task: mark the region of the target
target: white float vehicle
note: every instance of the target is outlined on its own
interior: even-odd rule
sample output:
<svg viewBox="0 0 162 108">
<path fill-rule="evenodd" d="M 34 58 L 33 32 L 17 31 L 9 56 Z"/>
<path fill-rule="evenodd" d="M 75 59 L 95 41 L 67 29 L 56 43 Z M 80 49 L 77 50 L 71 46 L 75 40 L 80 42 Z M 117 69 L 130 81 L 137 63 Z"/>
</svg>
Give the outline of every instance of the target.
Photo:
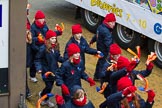
<svg viewBox="0 0 162 108">
<path fill-rule="evenodd" d="M 95 33 L 96 29 L 101 22 L 102 22 L 103 18 L 106 14 L 111 12 L 115 14 L 117 19 L 117 22 L 116 27 L 113 33 L 113 37 L 114 36 L 116 41 L 121 47 L 125 49 L 129 47 L 130 48 L 134 48 L 138 45 L 143 46 L 141 45 L 146 45 L 143 43 L 146 43 L 149 52 L 153 51 L 157 54 L 157 58 L 155 61 L 158 67 L 162 68 L 162 15 L 160 15 L 162 12 L 162 0 L 65 0 L 75 5 L 80 8 L 81 16 L 83 23 L 88 30 Z"/>
</svg>

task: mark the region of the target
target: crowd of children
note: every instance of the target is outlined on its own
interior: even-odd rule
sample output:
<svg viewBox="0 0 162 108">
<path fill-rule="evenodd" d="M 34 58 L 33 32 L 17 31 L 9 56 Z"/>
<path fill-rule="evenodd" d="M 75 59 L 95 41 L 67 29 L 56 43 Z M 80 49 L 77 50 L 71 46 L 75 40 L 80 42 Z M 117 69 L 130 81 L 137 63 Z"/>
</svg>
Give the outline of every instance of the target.
<svg viewBox="0 0 162 108">
<path fill-rule="evenodd" d="M 89 43 L 91 44 L 96 42 L 97 49 L 90 48 L 87 41 L 82 35 L 82 28 L 80 24 L 76 24 L 72 25 L 72 35 L 65 47 L 63 56 L 61 56 L 59 48 L 58 36 L 63 35 L 63 29 L 55 30 L 55 31 L 48 28 L 45 19 L 45 14 L 39 9 L 35 14 L 34 20 L 31 25 L 27 17 L 27 65 L 30 69 L 30 78 L 32 82 L 37 82 L 36 73 L 40 73 L 45 84 L 45 88 L 39 92 L 39 98 L 51 92 L 54 82 L 56 83 L 56 86 L 60 86 L 62 92 L 62 96 L 56 94 L 55 98 L 58 108 L 94 108 L 93 100 L 89 100 L 84 89 L 82 88 L 81 79 L 83 79 L 88 82 L 90 86 L 94 86 L 97 79 L 101 82 L 101 89 L 104 82 L 108 83 L 103 92 L 104 98 L 105 96 L 105 101 L 101 103 L 98 107 L 103 108 L 152 108 L 154 101 L 155 94 L 153 90 L 149 89 L 145 90 L 148 94 L 148 98 L 145 102 L 135 91 L 138 89 L 135 85 L 135 80 L 139 78 L 137 77 L 139 74 L 144 78 L 150 75 L 153 69 L 153 65 L 151 61 L 146 65 L 146 69 L 141 71 L 134 70 L 134 68 L 138 66 L 140 58 L 134 58 L 131 62 L 125 57 L 121 55 L 122 53 L 120 47 L 115 43 L 113 41 L 112 31 L 115 25 L 116 18 L 114 14 L 112 13 L 107 14 L 104 19 L 102 24 L 98 28 L 96 34 Z M 85 59 L 85 53 L 93 55 L 101 55 L 96 65 L 96 71 L 94 74 L 94 78 L 89 77 L 89 76 L 85 71 L 86 66 Z M 55 104 L 50 101 L 48 97 L 47 97 L 39 104 L 43 105 L 47 105 L 49 107 L 55 107 Z M 31 97 L 29 89 L 27 85 L 27 90 L 26 97 Z M 61 65 L 57 64 L 61 62 Z"/>
</svg>

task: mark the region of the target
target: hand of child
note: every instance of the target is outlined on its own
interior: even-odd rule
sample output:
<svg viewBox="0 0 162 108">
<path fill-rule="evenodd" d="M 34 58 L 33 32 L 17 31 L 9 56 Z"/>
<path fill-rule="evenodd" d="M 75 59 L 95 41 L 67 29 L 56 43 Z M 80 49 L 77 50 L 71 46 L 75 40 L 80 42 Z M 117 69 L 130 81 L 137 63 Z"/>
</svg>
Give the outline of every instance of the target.
<svg viewBox="0 0 162 108">
<path fill-rule="evenodd" d="M 148 90 L 147 93 L 148 93 L 148 97 L 147 101 L 149 102 L 153 102 L 154 101 L 155 93 L 153 90 Z"/>
<path fill-rule="evenodd" d="M 60 105 L 64 104 L 64 100 L 62 96 L 58 95 L 56 95 L 55 98 L 57 104 Z"/>
<path fill-rule="evenodd" d="M 146 66 L 147 70 L 152 70 L 154 65 L 152 62 L 149 62 L 148 66 L 147 64 Z"/>
<path fill-rule="evenodd" d="M 62 33 L 64 29 L 64 26 L 63 23 L 61 23 L 61 26 L 59 24 L 56 24 L 55 29 L 56 30 Z M 61 27 L 62 26 L 62 27 Z"/>
<path fill-rule="evenodd" d="M 95 81 L 91 78 L 90 77 L 86 80 L 90 83 L 90 86 L 94 86 L 95 85 Z"/>
<path fill-rule="evenodd" d="M 62 93 L 65 95 L 70 95 L 70 93 L 68 87 L 64 84 L 61 85 L 62 91 Z"/>
<path fill-rule="evenodd" d="M 40 34 L 39 34 L 37 38 L 39 43 L 44 43 L 44 41 L 45 41 L 43 36 Z"/>
<path fill-rule="evenodd" d="M 32 43 L 32 36 L 30 31 L 28 29 L 26 32 L 26 42 L 30 44 Z"/>
<path fill-rule="evenodd" d="M 131 73 L 136 66 L 138 65 L 139 61 L 140 60 L 132 60 L 128 66 L 126 68 L 128 73 Z"/>
</svg>

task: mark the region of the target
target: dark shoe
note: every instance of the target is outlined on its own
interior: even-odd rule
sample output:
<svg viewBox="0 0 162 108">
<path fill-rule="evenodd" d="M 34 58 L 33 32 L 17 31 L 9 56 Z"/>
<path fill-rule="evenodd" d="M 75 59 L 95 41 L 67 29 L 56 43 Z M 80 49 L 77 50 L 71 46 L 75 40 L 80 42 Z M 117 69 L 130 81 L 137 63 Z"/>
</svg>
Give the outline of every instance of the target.
<svg viewBox="0 0 162 108">
<path fill-rule="evenodd" d="M 27 93 L 26 95 L 26 99 L 28 99 L 28 98 L 32 97 L 31 93 Z"/>
<path fill-rule="evenodd" d="M 96 81 L 100 82 L 101 80 L 101 79 L 94 77 L 93 80 Z"/>
</svg>

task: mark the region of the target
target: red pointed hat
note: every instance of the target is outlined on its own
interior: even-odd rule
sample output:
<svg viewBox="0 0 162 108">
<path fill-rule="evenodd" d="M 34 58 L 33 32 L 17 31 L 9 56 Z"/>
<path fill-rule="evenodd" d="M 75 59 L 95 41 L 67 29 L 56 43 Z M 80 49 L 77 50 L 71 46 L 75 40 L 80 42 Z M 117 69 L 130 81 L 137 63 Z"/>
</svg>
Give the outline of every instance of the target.
<svg viewBox="0 0 162 108">
<path fill-rule="evenodd" d="M 133 86 L 133 84 L 131 80 L 128 76 L 127 76 L 120 78 L 117 82 L 117 90 L 120 91 L 121 91 L 127 87 L 132 86 Z"/>
<path fill-rule="evenodd" d="M 51 38 L 52 37 L 56 37 L 56 33 L 52 30 L 48 30 L 46 33 L 45 39 L 47 40 Z"/>
<path fill-rule="evenodd" d="M 126 57 L 120 56 L 117 61 L 117 68 L 118 70 L 128 66 L 130 63 L 130 62 Z"/>
<path fill-rule="evenodd" d="M 35 15 L 35 19 L 41 19 L 45 18 L 45 14 L 40 10 L 38 10 Z"/>
<path fill-rule="evenodd" d="M 115 43 L 114 43 L 110 45 L 110 50 L 109 51 L 111 55 L 114 55 L 121 54 L 121 48 Z"/>
<path fill-rule="evenodd" d="M 105 22 L 116 22 L 116 18 L 114 14 L 112 13 L 110 13 L 106 15 L 104 21 Z"/>
<path fill-rule="evenodd" d="M 72 43 L 70 44 L 69 44 L 67 48 L 68 56 L 69 57 L 71 57 L 73 54 L 80 53 L 80 48 L 78 47 L 79 46 L 73 43 Z"/>
<path fill-rule="evenodd" d="M 74 35 L 75 34 L 82 33 L 82 29 L 80 24 L 76 24 L 72 26 L 72 34 Z"/>
</svg>

